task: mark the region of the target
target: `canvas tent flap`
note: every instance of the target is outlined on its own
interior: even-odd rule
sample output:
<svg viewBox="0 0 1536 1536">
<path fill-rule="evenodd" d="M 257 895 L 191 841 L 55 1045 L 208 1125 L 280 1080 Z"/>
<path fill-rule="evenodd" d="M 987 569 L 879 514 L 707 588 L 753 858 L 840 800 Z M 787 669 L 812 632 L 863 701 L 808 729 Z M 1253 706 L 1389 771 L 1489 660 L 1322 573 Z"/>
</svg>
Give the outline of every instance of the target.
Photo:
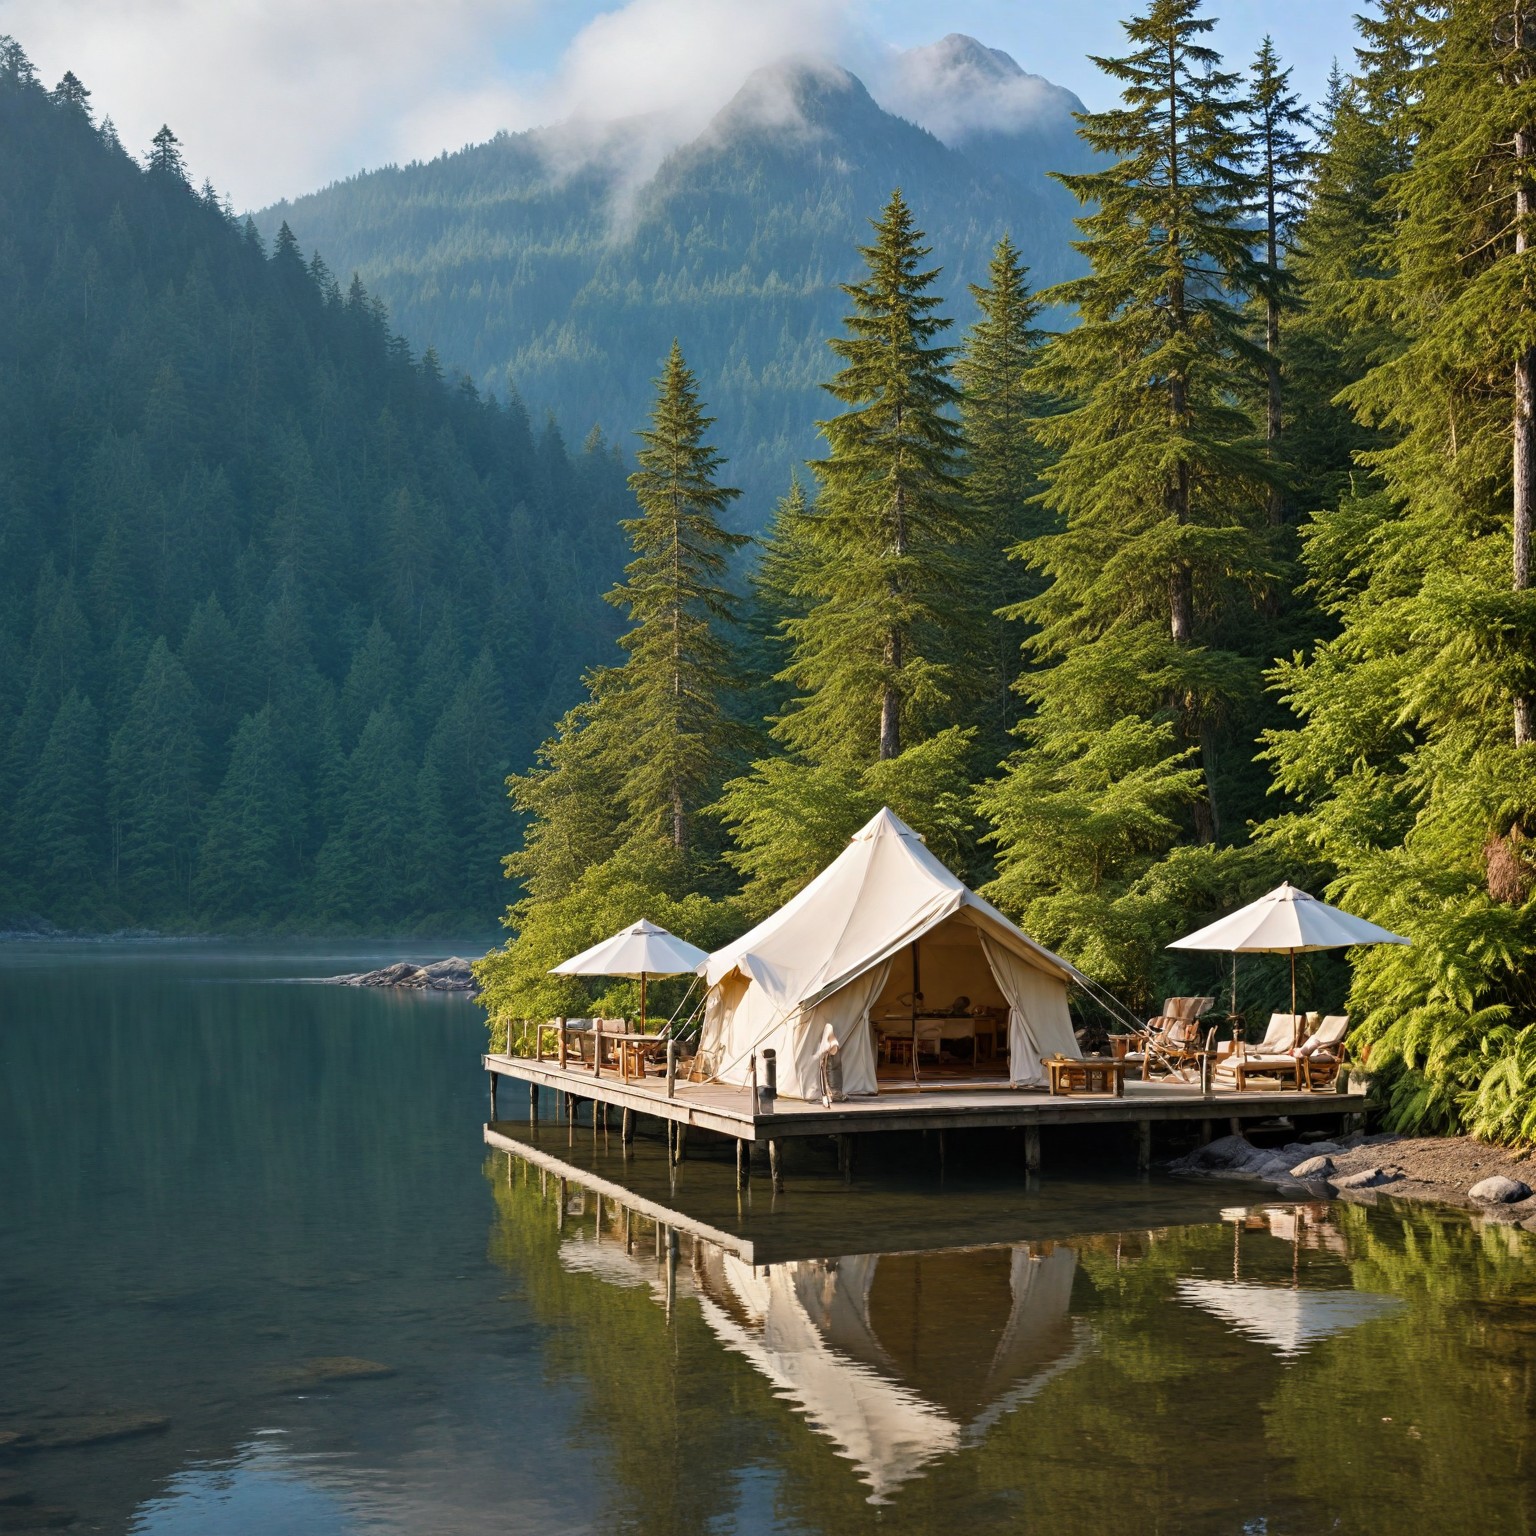
<svg viewBox="0 0 1536 1536">
<path fill-rule="evenodd" d="M 1064 987 L 1005 947 L 991 934 L 982 930 L 981 943 L 989 965 L 1009 1004 L 1009 1056 L 1011 1081 L 1022 1086 L 1042 1086 L 1048 1077 L 1042 1063 L 1044 1058 L 1055 1055 L 1077 1056 L 1078 1052 Z"/>
</svg>

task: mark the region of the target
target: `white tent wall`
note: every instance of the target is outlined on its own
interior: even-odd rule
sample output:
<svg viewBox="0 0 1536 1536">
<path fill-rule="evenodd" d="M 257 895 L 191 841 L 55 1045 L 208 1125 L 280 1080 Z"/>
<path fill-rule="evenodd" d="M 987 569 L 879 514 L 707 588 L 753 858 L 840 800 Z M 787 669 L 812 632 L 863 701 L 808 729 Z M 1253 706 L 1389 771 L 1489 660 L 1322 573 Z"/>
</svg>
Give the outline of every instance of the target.
<svg viewBox="0 0 1536 1536">
<path fill-rule="evenodd" d="M 980 939 L 989 964 L 1009 1004 L 1009 1079 L 1020 1086 L 1043 1086 L 1047 1080 L 1042 1059 L 1051 1055 L 1078 1056 L 1078 1046 L 1072 1030 L 1065 985 L 1061 980 L 1046 975 L 984 931 Z"/>
</svg>

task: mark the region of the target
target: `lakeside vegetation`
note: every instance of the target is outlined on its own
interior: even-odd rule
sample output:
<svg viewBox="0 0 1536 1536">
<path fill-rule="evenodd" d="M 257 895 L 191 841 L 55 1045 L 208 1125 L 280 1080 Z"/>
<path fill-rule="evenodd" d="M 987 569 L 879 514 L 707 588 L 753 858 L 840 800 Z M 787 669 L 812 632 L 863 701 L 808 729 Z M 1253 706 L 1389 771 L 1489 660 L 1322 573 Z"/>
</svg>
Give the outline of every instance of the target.
<svg viewBox="0 0 1536 1536">
<path fill-rule="evenodd" d="M 1035 295 L 1007 245 L 977 295 L 981 318 L 951 347 L 920 215 L 897 192 L 878 219 L 833 354 L 823 456 L 779 504 L 740 616 L 710 560 L 727 491 L 696 384 L 677 355 L 660 384 L 627 587 L 627 662 L 588 674 L 588 693 L 511 788 L 528 831 L 507 865 L 524 892 L 507 917 L 516 937 L 481 965 L 492 1017 L 584 1011 L 585 994 L 547 967 L 643 912 L 702 945 L 733 935 L 821 867 L 876 804 L 886 801 L 1031 932 L 1140 1006 L 1176 986 L 1168 940 L 1284 878 L 1319 887 L 1414 942 L 1359 958 L 1348 1001 L 1395 1125 L 1536 1140 L 1536 904 L 1532 901 L 1536 645 L 1529 544 L 1536 489 L 1536 336 L 1528 246 L 1536 171 L 1536 8 L 1382 0 L 1362 20 L 1356 66 L 1309 118 L 1269 46 L 1242 72 L 1210 51 L 1201 0 L 1156 0 L 1126 26 L 1127 52 L 1100 64 L 1121 91 L 1119 107 L 1080 119 L 1103 168 L 1062 178 L 1084 205 L 1079 244 L 1088 274 Z M 1038 305 L 1070 305 L 1074 328 L 1041 336 Z"/>
</svg>

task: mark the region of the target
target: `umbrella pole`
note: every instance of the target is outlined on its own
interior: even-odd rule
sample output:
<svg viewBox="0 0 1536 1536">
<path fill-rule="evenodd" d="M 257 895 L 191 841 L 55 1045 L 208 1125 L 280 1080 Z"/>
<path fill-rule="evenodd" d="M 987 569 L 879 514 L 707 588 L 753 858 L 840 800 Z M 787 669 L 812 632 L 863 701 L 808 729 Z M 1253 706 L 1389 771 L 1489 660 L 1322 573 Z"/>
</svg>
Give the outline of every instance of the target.
<svg viewBox="0 0 1536 1536">
<path fill-rule="evenodd" d="M 1293 1050 L 1297 1043 L 1296 1036 L 1297 1032 L 1296 1021 L 1296 978 L 1295 974 L 1296 952 L 1294 948 L 1290 951 L 1291 1008 L 1291 1012 L 1293 1023 Z"/>
<path fill-rule="evenodd" d="M 640 1001 L 640 1033 L 646 1033 L 647 993 L 647 974 L 642 971 L 640 975 L 641 994 Z"/>
</svg>

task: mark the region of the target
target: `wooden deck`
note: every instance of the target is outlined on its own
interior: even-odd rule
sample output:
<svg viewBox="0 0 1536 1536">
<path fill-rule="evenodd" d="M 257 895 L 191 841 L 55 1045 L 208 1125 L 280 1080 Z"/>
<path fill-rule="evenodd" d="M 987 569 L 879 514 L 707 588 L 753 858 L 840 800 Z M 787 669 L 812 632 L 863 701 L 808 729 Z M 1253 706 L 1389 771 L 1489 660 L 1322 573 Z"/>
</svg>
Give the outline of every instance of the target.
<svg viewBox="0 0 1536 1536">
<path fill-rule="evenodd" d="M 780 1098 L 772 1114 L 754 1113 L 749 1088 L 677 1081 L 671 1098 L 664 1078 L 622 1081 L 610 1069 L 596 1076 L 589 1066 L 487 1054 L 482 1061 L 491 1081 L 492 1120 L 512 1118 L 508 1106 L 498 1109 L 498 1090 L 507 1080 L 661 1120 L 672 1126 L 697 1128 L 758 1147 L 801 1137 L 909 1131 L 937 1131 L 1077 1125 L 1139 1124 L 1148 1134 L 1153 1123 L 1176 1121 L 1242 1122 L 1276 1117 L 1359 1116 L 1366 1110 L 1365 1092 L 1213 1089 L 1203 1093 L 1197 1084 L 1127 1081 L 1124 1096 L 1051 1096 L 1040 1090 L 1012 1090 L 1004 1084 L 953 1083 L 857 1098 L 833 1105 Z M 538 1109 L 531 1102 L 524 1113 L 536 1119 Z"/>
</svg>

